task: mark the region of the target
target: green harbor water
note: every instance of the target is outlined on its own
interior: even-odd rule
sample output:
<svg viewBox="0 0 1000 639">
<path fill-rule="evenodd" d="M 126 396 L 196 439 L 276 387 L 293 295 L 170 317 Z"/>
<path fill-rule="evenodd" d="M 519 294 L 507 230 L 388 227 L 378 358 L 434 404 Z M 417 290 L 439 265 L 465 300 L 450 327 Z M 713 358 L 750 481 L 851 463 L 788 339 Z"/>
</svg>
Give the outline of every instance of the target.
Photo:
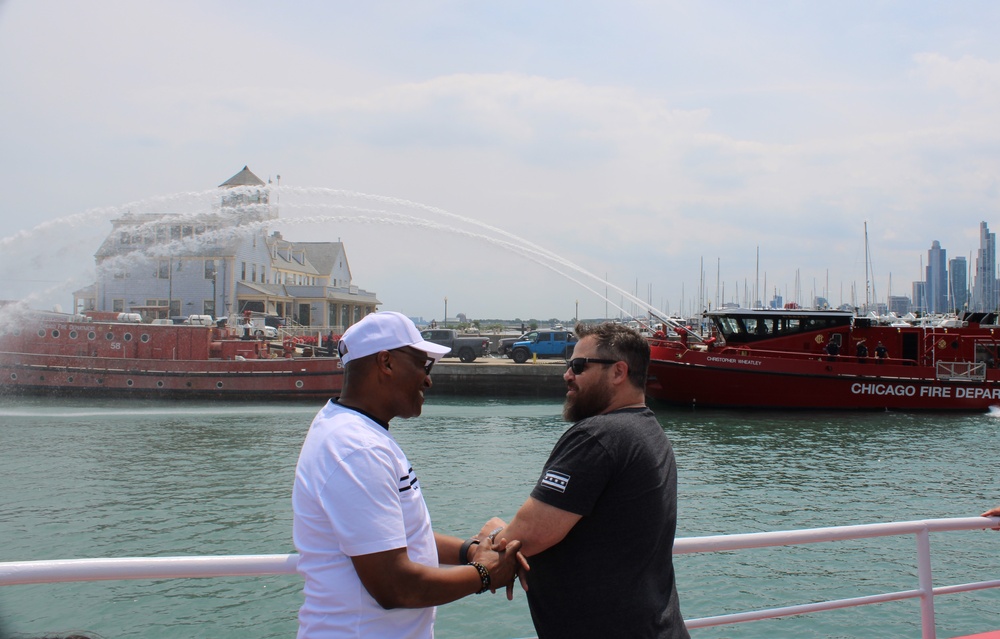
<svg viewBox="0 0 1000 639">
<path fill-rule="evenodd" d="M 103 557 L 292 553 L 290 493 L 297 453 L 317 405 L 59 400 L 0 397 L 0 561 Z M 1000 502 L 997 456 L 1000 451 L 1000 414 L 941 415 L 886 413 L 750 413 L 657 409 L 657 414 L 674 445 L 679 471 L 679 537 L 975 515 Z M 88 629 L 108 639 L 294 637 L 302 583 L 297 576 L 75 583 L 0 587 L 0 636 Z M 437 531 L 466 536 L 493 514 L 509 518 L 526 497 L 550 449 L 564 428 L 559 401 L 430 398 L 420 418 L 395 422 L 393 431 L 417 471 Z M 676 557 L 682 612 L 686 618 L 917 588 L 914 538 L 894 538 Z M 918 602 L 910 600 L 772 621 L 756 622 L 691 631 L 694 639 L 920 637 Z M 500 595 L 471 597 L 439 609 L 435 635 L 440 639 L 475 637 L 506 639 L 534 636 L 523 593 L 510 603 Z M 974 531 L 931 535 L 936 586 L 1000 577 L 1000 532 Z M 937 597 L 938 638 L 1000 629 L 1000 589 Z M 628 597 L 628 584 L 607 583 L 607 597 Z"/>
</svg>

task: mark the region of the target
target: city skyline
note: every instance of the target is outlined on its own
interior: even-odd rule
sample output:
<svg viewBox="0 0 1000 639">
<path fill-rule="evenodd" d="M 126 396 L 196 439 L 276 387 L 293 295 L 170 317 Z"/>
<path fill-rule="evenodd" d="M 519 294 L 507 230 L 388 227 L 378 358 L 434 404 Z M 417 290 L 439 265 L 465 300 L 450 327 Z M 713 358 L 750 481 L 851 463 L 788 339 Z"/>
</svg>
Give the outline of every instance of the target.
<svg viewBox="0 0 1000 639">
<path fill-rule="evenodd" d="M 947 260 L 947 249 L 937 240 L 932 241 L 931 247 L 928 251 L 928 263 L 925 269 L 925 280 L 913 281 L 913 291 L 909 310 L 930 313 L 946 313 L 968 311 L 996 311 L 1000 302 L 996 294 L 1000 286 L 1000 274 L 996 260 L 996 244 L 995 233 L 989 232 L 988 222 L 982 221 L 979 226 L 980 244 L 974 256 L 970 251 L 968 262 L 963 255 Z M 902 307 L 901 301 L 897 301 L 897 311 Z M 975 264 L 975 272 L 969 269 Z"/>
</svg>

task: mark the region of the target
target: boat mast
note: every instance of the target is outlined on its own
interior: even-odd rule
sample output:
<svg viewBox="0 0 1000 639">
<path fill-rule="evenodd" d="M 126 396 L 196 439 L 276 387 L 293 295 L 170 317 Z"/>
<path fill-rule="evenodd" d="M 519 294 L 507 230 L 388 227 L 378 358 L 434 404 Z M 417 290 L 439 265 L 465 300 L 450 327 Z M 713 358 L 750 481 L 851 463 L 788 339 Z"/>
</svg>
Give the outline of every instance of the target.
<svg viewBox="0 0 1000 639">
<path fill-rule="evenodd" d="M 755 309 L 759 300 L 759 275 L 759 244 L 756 250 L 756 263 L 755 282 L 755 286 L 753 292 L 753 304 L 749 305 Z"/>
<path fill-rule="evenodd" d="M 870 263 L 869 248 L 867 226 L 867 222 L 865 220 L 864 225 L 865 262 L 866 275 L 866 302 L 865 307 L 866 315 L 870 310 L 871 303 L 870 294 L 870 281 L 869 277 L 870 271 Z"/>
<path fill-rule="evenodd" d="M 720 295 L 720 288 L 721 266 L 721 257 L 717 257 L 717 272 L 716 295 L 716 308 L 721 308 Z M 722 299 L 724 299 L 724 286 L 721 290 Z"/>
</svg>

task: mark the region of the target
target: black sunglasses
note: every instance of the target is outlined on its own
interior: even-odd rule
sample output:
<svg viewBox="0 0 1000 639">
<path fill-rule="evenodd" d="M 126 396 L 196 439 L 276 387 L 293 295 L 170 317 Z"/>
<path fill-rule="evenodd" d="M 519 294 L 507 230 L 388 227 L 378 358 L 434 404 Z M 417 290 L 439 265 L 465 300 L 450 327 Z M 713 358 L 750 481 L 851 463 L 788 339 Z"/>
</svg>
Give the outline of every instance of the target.
<svg viewBox="0 0 1000 639">
<path fill-rule="evenodd" d="M 593 358 L 580 357 L 569 360 L 566 361 L 567 368 L 572 371 L 574 375 L 581 375 L 586 369 L 587 365 L 591 363 L 604 364 L 614 364 L 621 360 L 616 360 Z"/>
<path fill-rule="evenodd" d="M 429 375 L 435 362 L 434 358 L 427 357 L 425 352 L 407 347 L 402 347 L 404 348 L 395 349 L 413 356 L 415 359 L 424 360 L 423 364 L 418 364 L 424 369 L 426 374 Z"/>
</svg>

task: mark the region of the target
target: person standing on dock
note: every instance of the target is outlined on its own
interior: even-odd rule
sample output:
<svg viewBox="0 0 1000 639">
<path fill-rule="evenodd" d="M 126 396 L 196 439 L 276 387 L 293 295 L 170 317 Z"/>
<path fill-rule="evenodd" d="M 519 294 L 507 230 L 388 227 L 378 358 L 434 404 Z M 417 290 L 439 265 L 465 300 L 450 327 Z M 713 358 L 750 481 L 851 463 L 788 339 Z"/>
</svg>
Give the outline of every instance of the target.
<svg viewBox="0 0 1000 639">
<path fill-rule="evenodd" d="M 344 332 L 337 347 L 346 372 L 341 397 L 327 403 L 312 422 L 297 463 L 293 491 L 293 538 L 299 554 L 298 572 L 303 575 L 305 600 L 299 612 L 298 639 L 432 637 L 436 605 L 513 584 L 519 560 L 519 542 L 477 545 L 471 559 L 462 539 L 434 533 L 415 471 L 389 431 L 390 419 L 420 416 L 424 390 L 431 387 L 430 369 L 449 349 L 423 340 L 413 323 L 400 313 L 379 312 L 367 316 Z M 457 564 L 461 554 L 463 567 L 443 568 L 440 563 Z"/>
<path fill-rule="evenodd" d="M 676 525 L 676 467 L 671 444 L 652 411 L 645 404 L 645 386 L 650 353 L 647 341 L 636 331 L 623 325 L 605 323 L 596 326 L 576 325 L 578 340 L 564 377 L 568 388 L 562 417 L 573 422 L 555 445 L 531 494 L 508 525 L 496 517 L 476 536 L 482 546 L 498 538 L 519 539 L 531 565 L 530 576 L 521 575 L 538 638 L 623 637 L 690 639 L 680 612 L 672 556 Z"/>
</svg>

